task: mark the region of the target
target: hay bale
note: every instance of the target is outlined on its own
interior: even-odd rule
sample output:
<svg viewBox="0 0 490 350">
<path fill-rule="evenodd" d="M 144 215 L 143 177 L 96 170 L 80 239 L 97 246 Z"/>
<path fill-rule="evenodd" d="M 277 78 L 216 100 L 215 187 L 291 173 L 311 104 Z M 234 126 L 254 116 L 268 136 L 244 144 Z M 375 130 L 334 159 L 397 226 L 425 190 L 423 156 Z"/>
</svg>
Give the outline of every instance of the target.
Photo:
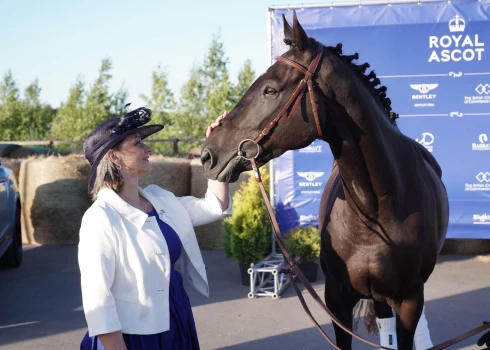
<svg viewBox="0 0 490 350">
<path fill-rule="evenodd" d="M 33 244 L 77 244 L 79 240 L 79 230 L 82 217 L 85 212 L 92 203 L 87 192 L 87 179 L 90 166 L 84 158 L 69 157 L 65 158 L 55 157 L 30 159 L 22 162 L 20 169 L 20 189 L 22 204 L 22 220 L 23 242 Z"/>
<path fill-rule="evenodd" d="M 201 147 L 195 147 L 197 148 L 192 148 L 187 154 L 186 159 L 192 160 L 193 159 L 199 159 L 201 156 Z"/>
<path fill-rule="evenodd" d="M 481 256 L 477 256 L 476 259 L 481 262 L 490 264 L 490 255 L 479 255 Z"/>
<path fill-rule="evenodd" d="M 223 249 L 221 241 L 222 230 L 221 225 L 223 220 L 219 220 L 209 224 L 197 227 L 195 229 L 200 248 L 204 250 L 219 250 Z M 202 165 L 199 159 L 190 160 L 191 174 L 191 195 L 200 198 L 204 197 L 207 189 L 207 182 L 208 180 L 204 174 Z M 229 184 L 231 196 L 239 189 L 242 182 L 247 181 L 251 173 L 247 172 L 241 174 L 239 179 L 234 183 Z"/>
<path fill-rule="evenodd" d="M 172 192 L 177 196 L 186 196 L 190 194 L 190 188 L 191 174 L 189 160 L 159 156 L 153 156 L 149 158 L 153 170 L 149 174 L 143 177 L 140 181 L 140 187 L 144 188 L 148 185 L 153 184 L 157 185 L 167 190 Z"/>
<path fill-rule="evenodd" d="M 19 176 L 20 168 L 22 161 L 23 160 L 16 159 L 4 158 L 0 158 L 0 162 L 4 165 L 3 166 L 8 168 L 12 170 L 14 174 L 17 184 L 19 184 Z"/>
</svg>

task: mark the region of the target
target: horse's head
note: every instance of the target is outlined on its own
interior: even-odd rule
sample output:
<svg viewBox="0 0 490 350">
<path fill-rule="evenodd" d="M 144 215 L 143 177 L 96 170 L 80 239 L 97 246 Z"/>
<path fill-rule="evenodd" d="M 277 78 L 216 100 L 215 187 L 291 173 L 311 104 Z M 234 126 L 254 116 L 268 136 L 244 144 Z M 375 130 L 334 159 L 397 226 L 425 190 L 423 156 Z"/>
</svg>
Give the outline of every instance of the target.
<svg viewBox="0 0 490 350">
<path fill-rule="evenodd" d="M 291 47 L 286 53 L 252 84 L 239 102 L 222 122 L 222 125 L 213 131 L 203 146 L 201 158 L 206 175 L 210 178 L 228 182 L 236 181 L 240 173 L 252 169 L 248 158 L 254 157 L 259 167 L 288 150 L 303 148 L 307 146 L 322 134 L 322 138 L 330 143 L 338 141 L 339 130 L 333 133 L 329 128 L 322 129 L 326 124 L 334 125 L 336 120 L 348 115 L 348 111 L 338 102 L 338 98 L 350 98 L 350 86 L 362 82 L 357 79 L 352 79 L 353 73 L 346 64 L 357 58 L 357 54 L 352 56 L 341 56 L 341 46 L 324 48 L 313 39 L 307 36 L 294 13 L 292 28 L 283 15 L 285 43 Z M 305 73 L 308 68 L 314 73 L 311 78 L 318 114 L 313 112 L 310 93 L 305 83 L 301 93 L 299 86 L 305 82 Z M 370 66 L 365 64 L 356 68 L 363 72 Z M 318 68 L 313 67 L 316 58 L 318 58 Z M 338 80 L 348 81 L 340 84 Z M 373 76 L 366 76 L 368 81 Z M 292 62 L 299 64 L 296 68 Z M 315 114 L 319 120 L 315 122 Z"/>
</svg>

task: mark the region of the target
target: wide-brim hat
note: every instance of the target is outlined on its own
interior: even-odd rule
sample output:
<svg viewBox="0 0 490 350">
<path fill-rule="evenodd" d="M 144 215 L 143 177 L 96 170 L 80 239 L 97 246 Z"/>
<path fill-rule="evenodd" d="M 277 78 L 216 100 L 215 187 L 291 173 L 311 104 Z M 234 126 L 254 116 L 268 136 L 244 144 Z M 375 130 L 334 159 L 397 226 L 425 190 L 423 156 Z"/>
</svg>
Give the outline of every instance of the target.
<svg viewBox="0 0 490 350">
<path fill-rule="evenodd" d="M 97 172 L 97 167 L 102 159 L 109 150 L 114 147 L 122 141 L 128 136 L 139 132 L 142 140 L 153 134 L 163 129 L 164 125 L 158 124 L 143 126 L 151 120 L 151 110 L 145 107 L 141 107 L 126 114 L 120 118 L 112 118 L 105 121 L 98 125 L 92 133 L 85 140 L 83 146 L 84 153 L 91 166 L 88 178 L 88 191 L 91 192 L 93 188 Z"/>
</svg>

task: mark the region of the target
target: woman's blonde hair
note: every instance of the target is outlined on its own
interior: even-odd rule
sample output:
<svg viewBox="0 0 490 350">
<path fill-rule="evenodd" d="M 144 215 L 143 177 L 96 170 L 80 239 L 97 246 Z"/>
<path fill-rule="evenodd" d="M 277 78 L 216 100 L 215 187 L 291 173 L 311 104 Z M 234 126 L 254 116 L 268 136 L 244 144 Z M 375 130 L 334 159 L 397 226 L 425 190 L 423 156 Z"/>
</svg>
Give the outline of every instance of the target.
<svg viewBox="0 0 490 350">
<path fill-rule="evenodd" d="M 93 188 L 90 194 L 93 200 L 95 201 L 100 190 L 105 187 L 111 189 L 117 193 L 120 191 L 124 183 L 124 180 L 122 175 L 113 162 L 110 161 L 107 152 L 102 159 L 97 167 L 97 170 Z M 117 147 L 113 148 L 116 149 Z"/>
</svg>

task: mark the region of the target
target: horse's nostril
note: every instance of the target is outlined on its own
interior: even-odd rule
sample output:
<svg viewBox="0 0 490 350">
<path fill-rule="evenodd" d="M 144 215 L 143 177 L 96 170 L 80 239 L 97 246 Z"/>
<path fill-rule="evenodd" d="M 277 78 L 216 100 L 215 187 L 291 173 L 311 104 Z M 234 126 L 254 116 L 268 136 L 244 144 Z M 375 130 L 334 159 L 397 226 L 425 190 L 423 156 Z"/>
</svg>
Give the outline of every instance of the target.
<svg viewBox="0 0 490 350">
<path fill-rule="evenodd" d="M 201 154 L 201 162 L 204 166 L 208 161 L 212 160 L 211 154 L 208 149 L 204 149 Z"/>
</svg>

